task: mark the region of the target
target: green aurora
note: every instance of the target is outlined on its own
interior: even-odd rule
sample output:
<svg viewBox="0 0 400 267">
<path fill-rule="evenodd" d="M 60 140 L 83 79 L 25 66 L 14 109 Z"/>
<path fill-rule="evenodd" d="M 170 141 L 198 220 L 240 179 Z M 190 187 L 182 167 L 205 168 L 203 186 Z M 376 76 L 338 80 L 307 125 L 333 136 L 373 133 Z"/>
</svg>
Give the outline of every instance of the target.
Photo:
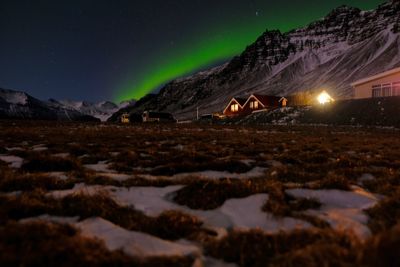
<svg viewBox="0 0 400 267">
<path fill-rule="evenodd" d="M 212 26 L 213 30 L 198 34 L 192 34 L 196 38 L 188 38 L 188 42 L 183 45 L 173 47 L 154 53 L 152 58 L 149 58 L 147 66 L 142 66 L 141 71 L 135 73 L 134 80 L 124 84 L 118 87 L 114 99 L 116 101 L 121 101 L 131 99 L 139 99 L 147 94 L 152 92 L 169 82 L 177 78 L 184 77 L 203 69 L 213 66 L 218 63 L 224 62 L 241 53 L 245 47 L 253 42 L 266 30 L 266 26 L 270 29 L 278 29 L 283 32 L 306 25 L 311 22 L 327 14 L 332 8 L 341 4 L 340 1 L 333 1 L 328 6 L 311 8 L 306 12 L 298 13 L 297 8 L 292 8 L 291 12 L 287 12 L 287 17 L 283 17 L 278 14 L 269 14 L 267 19 L 263 16 L 255 16 L 243 22 L 236 21 L 215 27 L 215 25 Z M 370 1 L 346 1 L 346 4 L 358 7 L 365 10 L 375 8 L 383 1 L 379 0 L 374 0 Z"/>
</svg>

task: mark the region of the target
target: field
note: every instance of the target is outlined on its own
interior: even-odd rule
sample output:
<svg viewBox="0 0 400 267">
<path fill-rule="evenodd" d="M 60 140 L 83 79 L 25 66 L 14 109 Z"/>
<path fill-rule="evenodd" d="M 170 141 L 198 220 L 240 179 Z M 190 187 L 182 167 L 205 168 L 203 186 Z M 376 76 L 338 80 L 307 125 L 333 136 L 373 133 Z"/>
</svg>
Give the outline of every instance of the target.
<svg viewBox="0 0 400 267">
<path fill-rule="evenodd" d="M 351 127 L 299 126 L 218 126 L 187 124 L 177 125 L 151 124 L 125 125 L 13 121 L 0 121 L 0 266 L 269 266 L 400 266 L 399 250 L 400 240 L 400 132 L 394 129 Z"/>
</svg>

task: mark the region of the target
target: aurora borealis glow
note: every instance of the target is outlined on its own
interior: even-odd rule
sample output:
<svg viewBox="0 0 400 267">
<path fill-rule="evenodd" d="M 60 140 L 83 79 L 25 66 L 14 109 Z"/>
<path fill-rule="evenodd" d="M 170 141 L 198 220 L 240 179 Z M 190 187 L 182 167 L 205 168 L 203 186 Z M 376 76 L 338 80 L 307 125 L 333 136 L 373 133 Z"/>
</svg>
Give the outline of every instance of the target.
<svg viewBox="0 0 400 267">
<path fill-rule="evenodd" d="M 138 99 L 150 92 L 170 81 L 176 78 L 185 76 L 199 70 L 227 60 L 240 53 L 268 28 L 271 29 L 278 29 L 284 32 L 309 23 L 316 19 L 325 15 L 324 10 L 330 10 L 331 6 L 339 6 L 341 1 L 331 1 L 331 4 L 320 4 L 320 8 L 314 11 L 312 7 L 303 6 L 307 12 L 301 13 L 295 4 L 294 8 L 287 10 L 288 18 L 281 18 L 270 13 L 268 19 L 266 15 L 260 16 L 258 8 L 255 15 L 236 24 L 231 24 L 227 23 L 216 30 L 200 36 L 191 43 L 185 44 L 170 51 L 162 51 L 163 57 L 161 53 L 157 55 L 141 70 L 136 74 L 137 80 L 130 85 L 125 85 L 121 91 L 117 93 L 116 100 L 119 101 L 130 99 Z M 364 9 L 369 9 L 374 8 L 383 1 L 345 1 L 349 4 Z"/>
<path fill-rule="evenodd" d="M 117 1 L 103 0 L 43 0 L 39 1 L 25 0 L 2 0 L 0 4 L 0 34 L 2 38 L 0 45 L 0 87 L 23 90 L 41 99 L 51 98 L 94 101 L 107 100 L 118 101 L 141 97 L 160 88 L 169 81 L 222 63 L 239 54 L 267 29 L 278 29 L 284 32 L 307 24 L 326 15 L 334 8 L 344 4 L 365 9 L 375 8 L 385 0 L 332 0 L 328 1 L 312 0 L 177 0 L 163 1 L 159 0 L 143 1 L 121 0 Z"/>
</svg>

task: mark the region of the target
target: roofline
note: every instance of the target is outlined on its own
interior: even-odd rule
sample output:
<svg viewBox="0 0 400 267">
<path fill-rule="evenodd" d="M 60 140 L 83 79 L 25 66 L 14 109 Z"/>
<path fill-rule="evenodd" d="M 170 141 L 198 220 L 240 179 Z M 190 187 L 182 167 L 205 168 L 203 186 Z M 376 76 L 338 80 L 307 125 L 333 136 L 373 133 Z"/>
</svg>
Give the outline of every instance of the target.
<svg viewBox="0 0 400 267">
<path fill-rule="evenodd" d="M 364 84 L 371 81 L 388 76 L 395 73 L 400 72 L 400 67 L 386 71 L 363 79 L 361 79 L 352 83 L 351 84 L 352 87 L 359 85 Z"/>
<path fill-rule="evenodd" d="M 261 102 L 263 101 L 261 101 L 253 94 L 251 94 L 248 98 L 244 105 L 243 106 L 243 107 L 247 105 L 247 104 L 250 100 L 251 97 L 253 97 L 264 107 L 266 106 Z"/>
<path fill-rule="evenodd" d="M 237 101 L 235 97 L 233 97 L 230 101 L 229 103 L 223 111 L 224 114 L 226 110 L 230 107 L 232 102 L 235 101 L 243 110 L 244 104 L 243 106 Z"/>
</svg>

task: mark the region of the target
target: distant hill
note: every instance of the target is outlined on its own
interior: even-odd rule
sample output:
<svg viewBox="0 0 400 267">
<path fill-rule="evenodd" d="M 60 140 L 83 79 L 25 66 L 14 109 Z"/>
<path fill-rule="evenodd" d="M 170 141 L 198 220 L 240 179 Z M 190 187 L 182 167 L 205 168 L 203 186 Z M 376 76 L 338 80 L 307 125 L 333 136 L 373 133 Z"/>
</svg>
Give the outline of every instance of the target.
<svg viewBox="0 0 400 267">
<path fill-rule="evenodd" d="M 100 121 L 100 120 L 92 116 L 84 114 L 75 110 L 53 105 L 35 98 L 24 92 L 4 89 L 0 89 L 0 119 L 24 119 L 47 120 L 77 121 Z"/>
<path fill-rule="evenodd" d="M 276 30 L 265 32 L 252 44 L 247 47 L 242 54 L 234 58 L 230 62 L 215 68 L 195 74 L 189 77 L 175 80 L 166 85 L 156 96 L 147 98 L 137 103 L 134 107 L 124 110 L 133 113 L 139 113 L 145 110 L 172 112 L 178 119 L 194 118 L 198 106 L 202 114 L 221 111 L 229 99 L 234 96 L 247 96 L 251 93 L 283 95 L 293 94 L 297 92 L 327 89 L 334 98 L 348 98 L 351 94 L 351 83 L 358 79 L 400 66 L 400 1 L 394 0 L 380 5 L 376 10 L 362 11 L 357 8 L 342 6 L 331 11 L 327 16 L 304 27 L 284 33 Z"/>
<path fill-rule="evenodd" d="M 122 108 L 133 106 L 136 102 L 134 100 L 121 102 L 119 105 L 109 101 L 105 101 L 96 103 L 93 103 L 85 101 L 76 101 L 64 100 L 60 101 L 52 99 L 51 98 L 48 102 L 51 106 L 70 110 L 74 110 L 86 115 L 92 116 L 101 120 L 102 121 L 106 121 L 115 113 Z"/>
</svg>

